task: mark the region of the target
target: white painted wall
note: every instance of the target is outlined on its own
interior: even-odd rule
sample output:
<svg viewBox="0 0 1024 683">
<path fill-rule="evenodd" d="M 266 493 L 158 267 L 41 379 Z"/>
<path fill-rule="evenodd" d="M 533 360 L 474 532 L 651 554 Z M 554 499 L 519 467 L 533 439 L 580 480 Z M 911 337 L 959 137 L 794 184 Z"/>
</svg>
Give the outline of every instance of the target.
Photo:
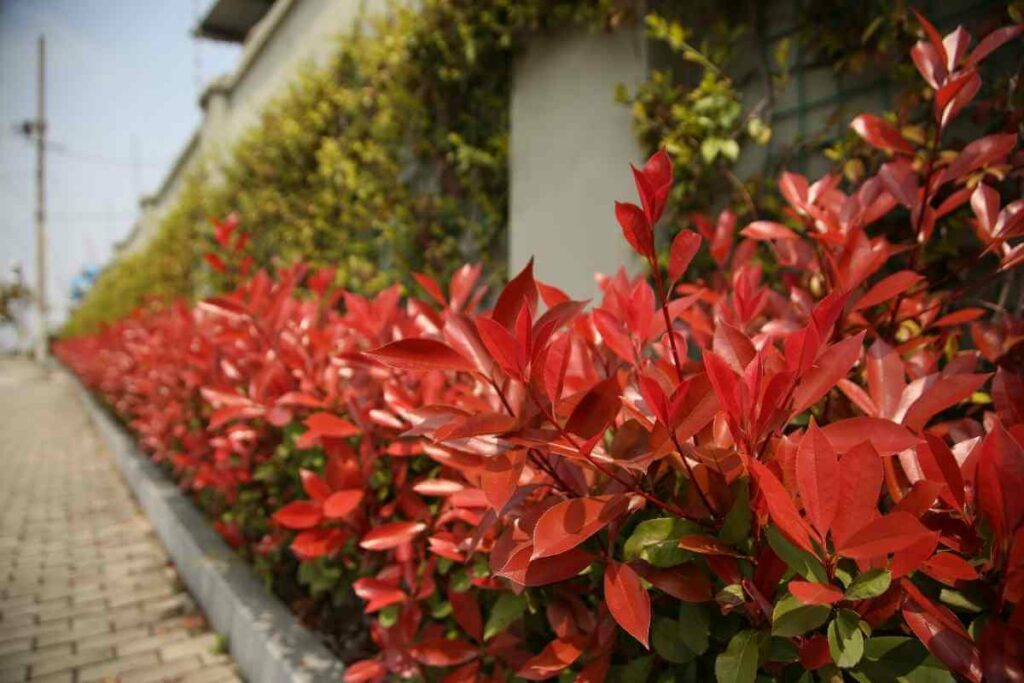
<svg viewBox="0 0 1024 683">
<path fill-rule="evenodd" d="M 575 30 L 532 38 L 515 63 L 511 110 L 509 238 L 509 268 L 513 275 L 534 255 L 539 256 L 535 264 L 537 277 L 562 288 L 577 299 L 597 295 L 594 273 L 613 273 L 622 263 L 634 270 L 637 265 L 614 217 L 614 200 L 637 201 L 628 163 L 643 161 L 634 133 L 629 108 L 613 100 L 616 85 L 623 82 L 632 89 L 647 76 L 646 44 L 641 27 L 627 26 L 610 33 Z"/>
</svg>

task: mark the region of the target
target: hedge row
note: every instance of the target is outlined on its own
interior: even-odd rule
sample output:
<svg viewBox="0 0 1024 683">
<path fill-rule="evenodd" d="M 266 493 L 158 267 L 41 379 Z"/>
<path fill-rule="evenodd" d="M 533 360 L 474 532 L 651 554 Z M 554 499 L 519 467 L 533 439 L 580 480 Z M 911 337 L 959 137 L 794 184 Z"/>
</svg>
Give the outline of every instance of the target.
<svg viewBox="0 0 1024 683">
<path fill-rule="evenodd" d="M 247 555 L 305 619 L 338 636 L 351 594 L 360 598 L 371 642 L 364 652 L 347 651 L 347 682 L 406 678 L 449 681 L 526 680 L 717 681 L 1013 681 L 1024 671 L 1024 473 L 1024 323 L 998 306 L 963 306 L 980 282 L 932 281 L 914 270 L 937 234 L 956 217 L 971 216 L 973 258 L 997 273 L 1024 263 L 1024 200 L 1005 202 L 997 190 L 1018 150 L 1016 134 L 982 136 L 961 148 L 945 148 L 945 132 L 978 94 L 980 61 L 1024 31 L 1024 25 L 999 29 L 975 45 L 962 29 L 943 38 L 922 18 L 925 36 L 911 55 L 934 97 L 928 141 L 915 144 L 890 122 L 866 113 L 853 120 L 853 130 L 888 157 L 877 174 L 843 191 L 841 178 L 783 174 L 778 191 L 789 208 L 787 220 L 738 223 L 730 213 L 677 234 L 662 269 L 653 245 L 674 179 L 669 157 L 661 151 L 633 173 L 640 202 L 614 206 L 626 240 L 650 267 L 650 279 L 618 273 L 603 280 L 603 299 L 593 308 L 534 278 L 528 265 L 487 306 L 482 267 L 462 266 L 445 289 L 428 274 L 415 276 L 423 296 L 403 299 L 394 285 L 370 299 L 336 287 L 334 271 L 297 265 L 271 275 L 261 270 L 230 293 L 155 313 L 140 312 L 96 335 L 61 342 L 55 351 L 134 429 L 145 449 L 211 512 L 222 535 Z M 208 256 L 219 271 L 245 276 L 247 240 L 235 221 L 215 228 L 221 250 Z M 704 249 L 720 270 L 709 280 L 682 279 Z M 902 243 L 878 233 L 884 217 L 903 221 Z"/>
</svg>

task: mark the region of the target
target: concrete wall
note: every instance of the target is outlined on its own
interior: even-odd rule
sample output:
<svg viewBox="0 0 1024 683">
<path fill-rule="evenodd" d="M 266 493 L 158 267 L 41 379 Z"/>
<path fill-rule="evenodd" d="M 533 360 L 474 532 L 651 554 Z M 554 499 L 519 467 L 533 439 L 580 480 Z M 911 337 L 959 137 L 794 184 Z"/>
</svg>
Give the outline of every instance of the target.
<svg viewBox="0 0 1024 683">
<path fill-rule="evenodd" d="M 614 200 L 637 200 L 628 163 L 641 161 L 642 154 L 633 132 L 630 110 L 612 99 L 617 84 L 624 83 L 632 89 L 647 76 L 647 52 L 642 27 L 628 26 L 611 33 L 593 33 L 581 30 L 565 31 L 532 39 L 514 64 L 514 82 L 511 107 L 509 252 L 510 272 L 515 273 L 535 254 L 537 276 L 579 298 L 592 297 L 598 292 L 593 274 L 610 273 L 623 264 L 637 267 L 614 216 Z"/>
</svg>

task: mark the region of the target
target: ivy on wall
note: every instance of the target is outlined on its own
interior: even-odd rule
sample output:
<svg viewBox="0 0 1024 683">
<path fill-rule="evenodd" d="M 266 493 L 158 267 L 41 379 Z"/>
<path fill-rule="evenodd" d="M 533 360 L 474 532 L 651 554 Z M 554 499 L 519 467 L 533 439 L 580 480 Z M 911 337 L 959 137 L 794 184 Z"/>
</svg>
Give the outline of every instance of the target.
<svg viewBox="0 0 1024 683">
<path fill-rule="evenodd" d="M 482 261 L 495 279 L 503 279 L 507 209 L 507 144 L 512 51 L 526 33 L 569 25 L 610 28 L 631 14 L 630 3 L 613 0 L 427 0 L 414 7 L 396 3 L 387 14 L 369 18 L 342 40 L 329 67 L 303 72 L 289 91 L 265 110 L 259 123 L 245 134 L 216 168 L 218 180 L 190 177 L 189 187 L 159 227 L 157 238 L 137 253 L 123 256 L 105 270 L 64 329 L 65 335 L 79 334 L 126 315 L 150 298 L 163 299 L 219 290 L 231 283 L 201 262 L 214 231 L 204 218 L 236 212 L 252 243 L 247 248 L 259 268 L 287 264 L 299 258 L 313 265 L 337 266 L 336 284 L 370 293 L 396 281 L 407 284 L 414 269 L 445 279 L 458 263 Z"/>
</svg>

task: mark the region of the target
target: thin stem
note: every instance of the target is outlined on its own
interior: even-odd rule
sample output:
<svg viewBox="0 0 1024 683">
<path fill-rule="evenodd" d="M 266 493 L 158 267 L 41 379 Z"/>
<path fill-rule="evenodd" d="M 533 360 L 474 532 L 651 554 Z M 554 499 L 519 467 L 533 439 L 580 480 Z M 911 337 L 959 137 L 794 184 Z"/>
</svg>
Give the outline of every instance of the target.
<svg viewBox="0 0 1024 683">
<path fill-rule="evenodd" d="M 671 318 L 667 306 L 667 296 L 665 289 L 664 281 L 659 268 L 655 260 L 651 259 L 650 264 L 655 279 L 656 289 L 669 343 L 672 359 L 676 370 L 677 380 L 683 382 L 683 372 L 679 357 L 671 322 Z"/>
</svg>

